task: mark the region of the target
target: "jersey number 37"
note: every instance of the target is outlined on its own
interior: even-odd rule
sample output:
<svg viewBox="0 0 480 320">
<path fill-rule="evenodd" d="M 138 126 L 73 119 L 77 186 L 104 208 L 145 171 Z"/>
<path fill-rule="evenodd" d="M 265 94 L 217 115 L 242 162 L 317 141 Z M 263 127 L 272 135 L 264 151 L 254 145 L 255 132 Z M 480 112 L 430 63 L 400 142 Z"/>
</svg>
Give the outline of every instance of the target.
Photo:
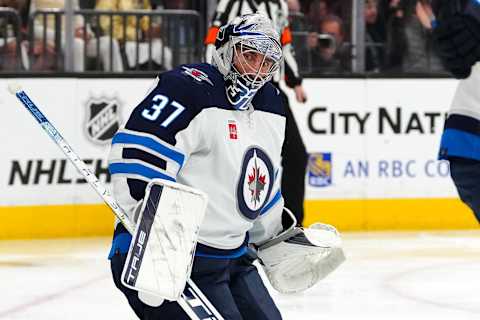
<svg viewBox="0 0 480 320">
<path fill-rule="evenodd" d="M 172 101 L 167 97 L 161 94 L 157 94 L 152 98 L 153 104 L 149 107 L 144 109 L 141 114 L 145 118 L 151 121 L 156 121 L 161 114 L 164 109 L 167 105 L 170 105 L 176 109 L 166 118 L 166 119 L 162 121 L 161 126 L 166 127 L 173 121 L 185 110 L 184 106 L 174 100 Z"/>
</svg>

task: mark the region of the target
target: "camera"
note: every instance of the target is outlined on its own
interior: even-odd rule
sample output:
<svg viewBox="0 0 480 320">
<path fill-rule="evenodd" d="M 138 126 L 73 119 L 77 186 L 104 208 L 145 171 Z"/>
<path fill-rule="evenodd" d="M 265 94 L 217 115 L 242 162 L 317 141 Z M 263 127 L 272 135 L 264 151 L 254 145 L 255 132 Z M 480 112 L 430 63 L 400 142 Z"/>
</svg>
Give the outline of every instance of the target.
<svg viewBox="0 0 480 320">
<path fill-rule="evenodd" d="M 318 34 L 318 46 L 322 48 L 335 48 L 336 46 L 336 41 L 334 36 L 330 34 L 324 33 L 322 34 Z"/>
</svg>

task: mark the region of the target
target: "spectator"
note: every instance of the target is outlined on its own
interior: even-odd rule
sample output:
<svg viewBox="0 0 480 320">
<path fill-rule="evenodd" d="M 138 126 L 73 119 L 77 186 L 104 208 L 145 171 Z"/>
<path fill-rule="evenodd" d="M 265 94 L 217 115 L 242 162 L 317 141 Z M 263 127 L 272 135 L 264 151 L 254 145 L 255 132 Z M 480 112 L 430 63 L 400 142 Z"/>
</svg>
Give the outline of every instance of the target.
<svg viewBox="0 0 480 320">
<path fill-rule="evenodd" d="M 301 13 L 301 6 L 299 1 L 297 0 L 287 0 L 287 4 L 289 12 L 289 16 L 292 14 L 296 14 Z"/>
<path fill-rule="evenodd" d="M 190 5 L 188 4 L 186 0 L 163 0 L 163 4 L 166 9 L 180 9 L 184 10 L 186 9 L 190 9 Z"/>
<path fill-rule="evenodd" d="M 313 33 L 309 38 L 309 46 L 311 51 L 312 63 L 312 72 L 331 73 L 340 73 L 348 70 L 348 62 L 349 56 L 344 44 L 344 38 L 343 23 L 341 19 L 334 15 L 328 15 L 321 21 L 318 29 L 320 34 L 316 37 Z"/>
<path fill-rule="evenodd" d="M 79 5 L 80 9 L 94 9 L 96 4 L 96 0 L 79 0 Z"/>
<path fill-rule="evenodd" d="M 366 43 L 365 70 L 369 72 L 379 72 L 384 66 L 385 55 L 384 55 L 386 38 L 384 25 L 379 17 L 378 4 L 377 0 L 365 0 L 365 5 L 364 12 L 366 27 L 365 41 Z"/>
<path fill-rule="evenodd" d="M 382 11 L 384 14 L 386 21 L 386 47 L 385 51 L 386 57 L 386 68 L 390 71 L 394 71 L 401 72 L 403 57 L 404 53 L 406 50 L 406 38 L 404 30 L 405 21 L 404 17 L 405 17 L 404 7 L 400 0 L 382 0 Z"/>
<path fill-rule="evenodd" d="M 308 20 L 305 16 L 301 11 L 301 6 L 299 0 L 287 0 L 288 12 L 288 19 L 290 28 L 292 32 L 292 44 L 295 49 L 296 57 L 298 68 L 300 73 L 307 73 L 311 72 L 310 67 L 308 56 L 308 39 L 310 27 Z"/>
<path fill-rule="evenodd" d="M 19 29 L 22 25 L 15 25 L 16 22 L 11 20 L 6 16 L 0 16 L 0 70 L 8 71 L 19 70 L 22 61 L 20 53 L 23 48 L 20 47 L 21 40 L 20 38 Z M 26 4 L 25 0 L 0 0 L 0 7 L 4 7 L 6 12 L 10 9 L 15 11 L 19 16 Z M 23 64 L 27 64 L 29 62 L 24 59 Z"/>
<path fill-rule="evenodd" d="M 129 16 L 124 20 L 122 16 L 117 15 L 113 17 L 112 36 L 124 45 L 126 55 L 129 69 L 133 69 L 138 68 L 144 70 L 149 68 L 149 64 L 153 64 L 153 69 L 167 70 L 172 68 L 172 54 L 170 48 L 164 46 L 160 36 L 160 20 L 156 20 L 155 23 L 150 21 L 149 17 L 143 16 L 138 23 L 136 16 Z M 96 8 L 100 10 L 108 10 L 120 12 L 124 11 L 141 10 L 152 10 L 149 1 L 143 0 L 98 0 Z M 109 33 L 111 29 L 110 22 L 110 17 L 103 15 L 100 19 L 100 26 L 105 33 Z M 137 31 L 137 24 L 141 28 Z"/>
<path fill-rule="evenodd" d="M 407 7 L 406 15 L 405 32 L 407 43 L 407 50 L 405 53 L 402 68 L 403 71 L 410 72 L 442 70 L 440 59 L 434 54 L 432 47 L 431 28 L 430 16 L 432 16 L 432 10 L 428 0 L 418 0 L 415 1 Z"/>
<path fill-rule="evenodd" d="M 403 71 L 440 71 L 444 70 L 440 60 L 433 48 L 432 29 L 431 23 L 433 14 L 430 0 L 417 0 L 415 4 L 415 11 L 410 16 L 405 27 L 408 49 L 406 57 L 403 66 Z"/>
<path fill-rule="evenodd" d="M 332 14 L 337 16 L 341 18 L 343 22 L 345 29 L 347 22 L 351 21 L 351 17 L 353 9 L 352 5 L 354 1 L 360 1 L 358 0 L 329 0 L 328 3 L 329 10 L 329 14 Z"/>
<path fill-rule="evenodd" d="M 330 14 L 328 4 L 329 3 L 325 0 L 314 0 L 309 4 L 308 8 L 308 12 L 307 14 L 310 25 L 314 27 L 312 31 L 316 31 L 316 32 L 320 31 L 318 29 L 321 24 L 322 20 Z"/>
<path fill-rule="evenodd" d="M 196 46 L 198 42 L 196 36 L 200 36 L 200 32 L 193 30 L 194 28 L 198 27 L 192 17 L 186 16 L 187 17 L 170 19 L 168 25 L 166 34 L 167 33 L 168 42 L 175 51 L 175 65 L 190 63 L 199 59 L 199 52 Z M 165 9 L 184 10 L 192 8 L 192 5 L 186 0 L 163 0 L 163 5 Z"/>
<path fill-rule="evenodd" d="M 308 23 L 304 15 L 301 11 L 301 6 L 299 1 L 297 0 L 289 0 L 287 1 L 288 9 L 288 17 L 290 28 L 293 32 L 300 31 L 307 31 L 308 29 Z"/>
<path fill-rule="evenodd" d="M 75 15 L 74 26 L 73 57 L 74 71 L 80 72 L 85 70 L 85 62 L 84 57 L 100 58 L 103 65 L 103 70 L 119 72 L 123 71 L 123 67 L 118 42 L 112 39 L 108 36 L 95 37 L 90 29 L 89 24 L 84 29 L 85 23 L 83 17 L 79 15 Z M 35 61 L 32 70 L 55 68 L 50 61 L 59 59 L 58 52 L 54 52 L 55 33 L 57 32 L 53 13 L 45 16 L 41 16 L 35 19 L 33 52 L 40 60 Z M 37 10 L 41 10 L 56 9 L 63 10 L 65 5 L 65 0 L 32 0 L 30 6 L 30 16 Z M 64 46 L 64 36 L 63 29 L 64 23 L 61 23 L 61 33 L 62 49 Z M 79 9 L 78 0 L 72 0 L 74 9 Z M 44 47 L 44 29 L 46 26 L 46 47 Z M 97 50 L 99 51 L 100 57 L 97 57 Z M 112 52 L 110 52 L 110 46 L 112 46 Z"/>
<path fill-rule="evenodd" d="M 430 0 L 405 0 L 401 1 L 395 0 L 390 1 L 390 14 L 389 33 L 387 43 L 387 48 L 389 55 L 390 65 L 394 70 L 398 68 L 403 72 L 418 72 L 441 71 L 443 70 L 440 60 L 432 48 L 431 24 L 432 10 Z"/>
</svg>

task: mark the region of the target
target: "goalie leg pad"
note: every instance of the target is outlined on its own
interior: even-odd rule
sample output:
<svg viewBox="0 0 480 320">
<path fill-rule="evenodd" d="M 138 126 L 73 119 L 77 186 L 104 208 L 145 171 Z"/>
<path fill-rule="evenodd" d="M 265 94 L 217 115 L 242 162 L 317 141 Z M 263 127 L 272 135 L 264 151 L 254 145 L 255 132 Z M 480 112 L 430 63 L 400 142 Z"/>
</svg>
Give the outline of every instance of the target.
<svg viewBox="0 0 480 320">
<path fill-rule="evenodd" d="M 162 180 L 152 180 L 147 186 L 145 196 L 128 254 L 126 263 L 122 273 L 121 282 L 127 287 L 145 293 L 141 296 L 151 304 L 156 305 L 161 303 L 161 299 L 172 300 L 177 300 L 183 291 L 187 280 L 190 276 L 199 229 L 206 209 L 207 197 L 203 192 L 175 183 Z M 159 298 L 154 300 L 151 295 Z"/>
<path fill-rule="evenodd" d="M 153 301 L 139 298 L 140 292 L 133 290 L 124 286 L 121 281 L 121 277 L 124 266 L 126 262 L 127 253 L 123 254 L 118 252 L 113 255 L 110 261 L 111 265 L 112 276 L 116 287 L 125 297 L 139 319 L 167 319 L 190 320 L 191 318 L 185 315 L 185 313 L 177 302 L 165 301 L 158 307 L 154 304 L 149 304 Z"/>
</svg>

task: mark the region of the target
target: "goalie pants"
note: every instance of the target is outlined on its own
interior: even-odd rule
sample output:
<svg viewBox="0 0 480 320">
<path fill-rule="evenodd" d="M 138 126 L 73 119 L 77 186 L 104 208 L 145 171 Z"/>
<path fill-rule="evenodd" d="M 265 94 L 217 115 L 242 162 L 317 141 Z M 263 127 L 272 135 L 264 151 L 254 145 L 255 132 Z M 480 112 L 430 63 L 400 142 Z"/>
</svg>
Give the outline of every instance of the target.
<svg viewBox="0 0 480 320">
<path fill-rule="evenodd" d="M 205 258 L 196 256 L 194 260 L 191 278 L 220 313 L 227 320 L 253 319 L 258 320 L 276 320 L 281 319 L 280 313 L 265 287 L 256 267 L 252 263 L 250 259 L 245 256 L 234 259 Z M 111 268 L 114 281 L 117 288 L 123 292 L 134 311 L 139 318 L 148 320 L 153 319 L 190 319 L 176 302 L 164 302 L 158 307 L 152 307 L 145 304 L 138 298 L 137 292 L 126 287 L 121 284 L 121 275 L 127 255 L 116 252 L 111 259 Z"/>
<path fill-rule="evenodd" d="M 465 158 L 453 157 L 449 157 L 451 176 L 454 182 L 460 197 L 463 202 L 468 205 L 475 215 L 479 223 L 480 221 L 480 161 Z"/>
</svg>

